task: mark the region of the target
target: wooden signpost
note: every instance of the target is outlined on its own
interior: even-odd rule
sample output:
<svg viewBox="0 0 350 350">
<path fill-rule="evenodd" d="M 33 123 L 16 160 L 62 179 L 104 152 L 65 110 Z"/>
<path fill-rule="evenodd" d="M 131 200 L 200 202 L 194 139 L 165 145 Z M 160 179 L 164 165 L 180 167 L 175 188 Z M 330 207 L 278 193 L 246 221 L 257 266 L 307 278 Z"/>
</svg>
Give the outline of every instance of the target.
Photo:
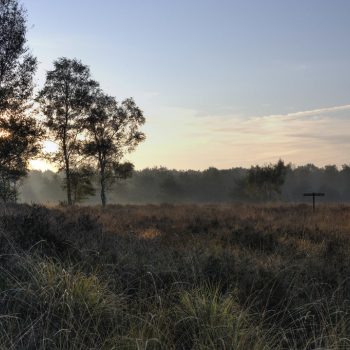
<svg viewBox="0 0 350 350">
<path fill-rule="evenodd" d="M 315 211 L 315 197 L 324 196 L 325 196 L 325 193 L 319 193 L 313 192 L 311 193 L 305 193 L 302 195 L 307 196 L 312 196 L 313 198 L 313 211 Z"/>
</svg>

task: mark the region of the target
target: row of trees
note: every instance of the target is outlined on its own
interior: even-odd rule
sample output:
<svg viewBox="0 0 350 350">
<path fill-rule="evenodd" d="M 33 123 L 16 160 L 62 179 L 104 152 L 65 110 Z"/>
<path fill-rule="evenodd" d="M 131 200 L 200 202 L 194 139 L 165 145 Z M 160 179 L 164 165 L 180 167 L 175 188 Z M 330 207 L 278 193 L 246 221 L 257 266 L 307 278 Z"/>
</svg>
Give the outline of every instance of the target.
<svg viewBox="0 0 350 350">
<path fill-rule="evenodd" d="M 55 153 L 45 155 L 49 160 L 57 165 L 60 171 L 64 172 L 64 187 L 66 191 L 68 206 L 81 196 L 93 192 L 91 177 L 98 168 L 99 183 L 101 191 L 100 195 L 102 204 L 106 205 L 106 190 L 117 178 L 127 178 L 133 170 L 133 164 L 121 162 L 124 156 L 146 138 L 139 128 L 146 122 L 143 113 L 131 97 L 120 103 L 102 90 L 98 82 L 92 79 L 89 68 L 76 59 L 60 58 L 54 62 L 54 69 L 47 73 L 45 85 L 33 99 L 33 79 L 37 66 L 37 60 L 29 53 L 26 43 L 26 13 L 16 0 L 0 0 L 0 182 L 0 197 L 4 202 L 16 200 L 18 195 L 18 183 L 28 172 L 29 160 L 42 155 L 42 141 L 47 137 L 55 141 L 58 147 Z M 41 119 L 40 123 L 37 117 L 40 113 Z"/>
<path fill-rule="evenodd" d="M 109 193 L 109 202 L 114 203 L 152 203 L 157 204 L 166 202 L 171 203 L 184 203 L 188 202 L 205 203 L 225 203 L 235 201 L 242 201 L 259 202 L 279 200 L 293 202 L 309 201 L 309 198 L 303 198 L 303 192 L 325 192 L 326 196 L 321 201 L 350 202 L 350 165 L 345 165 L 339 169 L 333 165 L 318 167 L 312 164 L 300 166 L 294 166 L 278 163 L 262 166 L 254 166 L 248 169 L 244 168 L 219 169 L 212 167 L 202 171 L 190 170 L 173 170 L 162 167 L 135 170 L 132 177 L 114 184 Z M 48 171 L 44 172 L 32 171 L 21 189 L 21 200 L 28 202 L 38 202 L 55 203 L 64 200 L 64 193 L 59 186 L 57 178 L 62 175 Z M 93 193 L 85 197 L 84 201 L 88 204 L 96 204 L 99 200 L 99 195 Z M 96 175 L 92 181 L 97 181 Z"/>
<path fill-rule="evenodd" d="M 328 165 L 324 167 L 318 167 L 312 164 L 299 166 L 285 165 L 285 176 L 277 177 L 279 185 L 270 180 L 266 181 L 257 180 L 251 175 L 257 171 L 255 167 L 247 168 L 234 168 L 221 170 L 211 167 L 203 171 L 191 170 L 184 171 L 167 169 L 163 167 L 135 170 L 132 177 L 115 183 L 108 192 L 109 202 L 114 203 L 137 203 L 141 204 L 150 203 L 158 204 L 166 202 L 171 203 L 225 203 L 234 201 L 253 202 L 278 200 L 292 202 L 308 201 L 311 199 L 302 197 L 304 192 L 325 192 L 327 197 L 322 197 L 320 201 L 350 202 L 350 165 L 345 165 L 339 169 L 334 165 Z M 44 203 L 57 203 L 65 199 L 65 194 L 60 187 L 58 178 L 62 175 L 51 172 L 32 171 L 21 188 L 20 201 Z M 85 204 L 96 204 L 100 201 L 99 194 L 91 193 L 84 198 Z M 269 167 L 272 174 L 276 164 L 259 167 L 264 174 Z M 77 188 L 73 191 L 82 193 L 83 189 Z M 95 176 L 92 181 L 97 181 L 99 177 Z M 248 181 L 248 177 L 255 179 Z"/>
</svg>

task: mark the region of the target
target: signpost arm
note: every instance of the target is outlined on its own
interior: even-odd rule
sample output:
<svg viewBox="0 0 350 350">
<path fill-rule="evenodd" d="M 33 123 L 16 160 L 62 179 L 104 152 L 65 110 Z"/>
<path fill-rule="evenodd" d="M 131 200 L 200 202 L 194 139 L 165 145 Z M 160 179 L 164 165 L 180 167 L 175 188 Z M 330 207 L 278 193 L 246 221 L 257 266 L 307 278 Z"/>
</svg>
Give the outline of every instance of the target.
<svg viewBox="0 0 350 350">
<path fill-rule="evenodd" d="M 321 193 L 311 192 L 313 193 L 308 192 L 310 193 L 305 193 L 302 195 L 310 197 L 312 196 L 313 204 L 313 212 L 315 212 L 315 197 L 318 196 L 325 196 L 325 193 Z"/>
</svg>

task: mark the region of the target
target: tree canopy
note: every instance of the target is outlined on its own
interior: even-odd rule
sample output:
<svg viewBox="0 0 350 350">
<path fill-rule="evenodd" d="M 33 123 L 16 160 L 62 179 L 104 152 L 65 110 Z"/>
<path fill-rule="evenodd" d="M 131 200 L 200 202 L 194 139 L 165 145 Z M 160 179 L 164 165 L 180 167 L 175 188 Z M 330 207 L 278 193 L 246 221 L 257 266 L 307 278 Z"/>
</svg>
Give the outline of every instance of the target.
<svg viewBox="0 0 350 350">
<path fill-rule="evenodd" d="M 0 0 L 0 113 L 13 111 L 17 112 L 19 109 L 23 109 L 31 96 L 33 89 L 33 75 L 36 69 L 37 63 L 36 59 L 31 55 L 26 45 L 26 13 L 22 6 L 15 0 Z"/>
<path fill-rule="evenodd" d="M 82 125 L 85 131 L 84 138 L 82 145 L 83 154 L 93 161 L 98 171 L 101 190 L 101 197 L 102 205 L 106 206 L 106 190 L 117 178 L 126 178 L 132 174 L 133 166 L 130 162 L 122 163 L 121 162 L 126 153 L 134 150 L 137 145 L 145 139 L 145 134 L 138 129 L 145 123 L 145 119 L 141 110 L 135 103 L 133 99 L 129 98 L 117 104 L 116 99 L 100 91 L 94 97 L 87 117 L 82 119 Z"/>
<path fill-rule="evenodd" d="M 273 200 L 278 198 L 281 194 L 281 189 L 286 179 L 287 171 L 290 167 L 290 165 L 286 165 L 281 159 L 275 164 L 270 164 L 263 166 L 253 166 L 249 169 L 246 177 L 242 181 L 242 189 L 245 195 L 249 198 L 256 200 Z"/>
<path fill-rule="evenodd" d="M 30 159 L 38 155 L 41 149 L 40 141 L 44 133 L 39 124 L 29 113 L 32 105 L 33 77 L 37 67 L 36 59 L 30 54 L 26 45 L 26 20 L 25 11 L 16 0 L 0 0 L 0 192 L 0 196 L 3 201 L 16 200 L 17 196 L 17 182 L 27 174 Z"/>
<path fill-rule="evenodd" d="M 79 136 L 82 130 L 82 126 L 79 120 L 86 114 L 91 103 L 93 91 L 98 87 L 98 83 L 91 79 L 90 71 L 89 67 L 83 64 L 78 59 L 70 59 L 62 57 L 54 62 L 54 69 L 47 73 L 45 85 L 39 94 L 37 99 L 41 106 L 41 109 L 45 117 L 45 124 L 54 140 L 57 142 L 58 148 L 57 152 L 51 156 L 50 160 L 58 165 L 59 170 L 64 170 L 65 174 L 65 185 L 67 192 L 67 201 L 69 205 L 73 203 L 72 195 L 71 172 L 71 168 L 76 168 L 79 164 Z"/>
</svg>

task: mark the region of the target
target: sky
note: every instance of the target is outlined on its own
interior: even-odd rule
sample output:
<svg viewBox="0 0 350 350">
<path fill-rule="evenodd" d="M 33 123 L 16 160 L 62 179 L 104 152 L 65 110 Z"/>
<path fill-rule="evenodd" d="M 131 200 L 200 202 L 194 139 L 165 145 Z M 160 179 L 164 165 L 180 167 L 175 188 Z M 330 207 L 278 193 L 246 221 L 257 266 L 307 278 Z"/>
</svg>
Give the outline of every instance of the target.
<svg viewBox="0 0 350 350">
<path fill-rule="evenodd" d="M 120 101 L 131 96 L 145 113 L 146 123 L 143 129 L 148 139 L 125 159 L 133 161 L 137 169 L 158 166 L 180 169 L 205 169 L 211 166 L 227 168 L 274 162 L 280 158 L 297 165 L 311 162 L 318 165 L 350 163 L 350 0 L 128 0 L 22 0 L 28 12 L 28 45 L 40 62 L 35 82 L 39 88 L 44 84 L 46 71 L 53 68 L 52 62 L 59 57 L 77 58 L 90 67 L 93 78 L 100 82 L 102 88 Z M 43 161 L 34 161 L 33 167 L 44 169 Z"/>
</svg>

